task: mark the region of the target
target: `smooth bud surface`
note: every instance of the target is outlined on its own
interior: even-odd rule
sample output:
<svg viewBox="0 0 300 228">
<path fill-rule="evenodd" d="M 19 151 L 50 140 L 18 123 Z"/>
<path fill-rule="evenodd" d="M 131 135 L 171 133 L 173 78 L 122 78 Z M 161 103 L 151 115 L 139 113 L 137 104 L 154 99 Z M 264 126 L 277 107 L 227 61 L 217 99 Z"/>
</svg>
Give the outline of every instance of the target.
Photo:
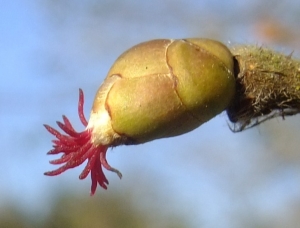
<svg viewBox="0 0 300 228">
<path fill-rule="evenodd" d="M 93 127 L 94 143 L 104 145 L 137 144 L 160 138 L 180 135 L 196 128 L 216 115 L 226 109 L 233 97 L 235 90 L 235 79 L 233 73 L 233 58 L 226 46 L 216 41 L 205 39 L 192 39 L 172 40 L 162 39 L 150 41 L 134 46 L 119 57 L 111 68 L 105 80 L 97 92 L 92 111 L 89 127 Z"/>
</svg>

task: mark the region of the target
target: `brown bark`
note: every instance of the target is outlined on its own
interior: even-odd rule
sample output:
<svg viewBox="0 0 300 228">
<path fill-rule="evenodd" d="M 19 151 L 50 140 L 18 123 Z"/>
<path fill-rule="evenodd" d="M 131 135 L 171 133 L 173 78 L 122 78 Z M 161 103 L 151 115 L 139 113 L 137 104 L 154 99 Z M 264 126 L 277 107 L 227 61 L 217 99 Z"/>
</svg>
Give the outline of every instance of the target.
<svg viewBox="0 0 300 228">
<path fill-rule="evenodd" d="M 228 117 L 233 124 L 232 131 L 238 132 L 255 126 L 267 120 L 279 116 L 283 116 L 294 115 L 300 112 L 300 61 L 293 59 L 291 54 L 287 56 L 263 47 L 253 46 L 238 46 L 232 48 L 231 51 L 233 53 L 235 61 L 236 91 L 235 97 L 227 110 Z"/>
</svg>

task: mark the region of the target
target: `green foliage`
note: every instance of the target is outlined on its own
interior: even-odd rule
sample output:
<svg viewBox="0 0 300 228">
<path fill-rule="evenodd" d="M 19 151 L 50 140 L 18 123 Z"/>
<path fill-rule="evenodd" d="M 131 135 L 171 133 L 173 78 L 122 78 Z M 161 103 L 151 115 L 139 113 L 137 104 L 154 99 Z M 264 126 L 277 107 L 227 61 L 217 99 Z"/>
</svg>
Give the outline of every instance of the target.
<svg viewBox="0 0 300 228">
<path fill-rule="evenodd" d="M 162 210 L 157 213 L 152 210 L 141 210 L 129 197 L 122 197 L 117 195 L 101 197 L 97 196 L 91 197 L 83 197 L 78 195 L 62 194 L 59 197 L 55 198 L 53 205 L 49 214 L 42 220 L 36 217 L 26 218 L 23 214 L 18 212 L 11 207 L 3 208 L 1 212 L 0 221 L 0 227 L 11 228 L 27 228 L 31 227 L 50 228 L 59 228 L 63 227 L 72 228 L 83 228 L 81 227 L 96 228 L 102 227 L 109 228 L 129 228 L 152 227 L 168 227 L 176 228 L 187 227 L 187 225 L 177 217 L 170 217 L 164 218 L 163 214 L 165 214 Z"/>
<path fill-rule="evenodd" d="M 1 208 L 0 209 L 0 227 L 7 228 L 29 228 L 34 226 L 32 225 L 34 224 L 30 223 L 29 219 L 20 212 L 14 207 L 11 205 L 7 205 Z"/>
</svg>

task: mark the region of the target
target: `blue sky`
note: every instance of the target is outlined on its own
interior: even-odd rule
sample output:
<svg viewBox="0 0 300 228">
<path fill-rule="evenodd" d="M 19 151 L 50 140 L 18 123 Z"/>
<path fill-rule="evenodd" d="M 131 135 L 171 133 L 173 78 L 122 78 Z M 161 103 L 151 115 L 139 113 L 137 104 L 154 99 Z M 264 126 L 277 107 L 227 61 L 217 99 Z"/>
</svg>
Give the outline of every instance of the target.
<svg viewBox="0 0 300 228">
<path fill-rule="evenodd" d="M 43 4 L 37 1 L 3 1 L 0 10 L 0 73 L 1 77 L 0 90 L 1 157 L 0 164 L 0 206 L 10 200 L 22 208 L 32 212 L 45 211 L 45 206 L 51 202 L 51 198 L 61 189 L 68 189 L 89 194 L 90 180 L 78 181 L 81 168 L 71 170 L 56 178 L 45 177 L 42 173 L 55 168 L 48 163 L 50 157 L 45 154 L 51 147 L 51 137 L 43 128 L 42 123 L 53 125 L 64 114 L 68 116 L 77 129 L 82 129 L 77 114 L 78 88 L 83 88 L 86 97 L 85 112 L 88 117 L 96 91 L 113 62 L 121 53 L 134 44 L 154 38 L 173 38 L 199 36 L 213 36 L 218 30 L 211 22 L 219 26 L 228 21 L 235 24 L 214 37 L 224 42 L 258 42 L 251 31 L 251 20 L 246 15 L 254 12 L 246 11 L 250 6 L 249 2 L 229 1 L 220 5 L 219 1 L 180 1 L 177 6 L 168 6 L 172 1 L 162 3 L 158 1 L 144 3 L 126 2 L 132 10 L 132 19 L 122 11 L 117 12 L 113 9 L 103 10 L 104 16 L 85 18 L 83 3 L 76 2 L 69 12 L 60 14 L 60 6 L 51 10 L 47 9 L 47 3 Z M 250 217 L 256 217 L 262 214 L 268 218 L 281 213 L 286 213 L 290 210 L 289 201 L 300 201 L 299 157 L 295 151 L 298 147 L 296 138 L 290 137 L 300 126 L 298 117 L 290 118 L 283 122 L 279 119 L 243 133 L 234 134 L 228 129 L 225 114 L 221 114 L 191 133 L 175 138 L 159 140 L 142 145 L 115 148 L 108 156 L 110 164 L 122 171 L 124 178 L 120 181 L 114 174 L 106 173 L 110 181 L 109 190 L 105 192 L 99 188 L 96 194 L 106 194 L 123 189 L 130 189 L 144 200 L 145 205 L 153 201 L 149 194 L 149 187 L 163 203 L 156 207 L 168 205 L 170 211 L 180 211 L 186 214 L 195 225 L 200 222 L 209 227 L 215 227 L 222 224 L 226 227 L 234 227 L 234 215 L 250 213 Z M 287 10 L 279 4 L 270 13 L 281 15 Z M 294 6 L 296 1 L 289 1 L 286 7 L 290 7 L 292 13 L 297 12 Z M 268 138 L 269 133 L 281 142 L 281 148 L 275 143 L 273 138 Z M 286 149 L 291 156 L 286 156 L 281 153 Z M 194 29 L 199 22 L 199 32 Z M 283 20 L 290 21 L 290 15 Z M 233 15 L 241 19 L 235 21 Z M 245 9 L 245 16 L 240 12 Z M 273 134 L 279 131 L 282 135 Z"/>
</svg>

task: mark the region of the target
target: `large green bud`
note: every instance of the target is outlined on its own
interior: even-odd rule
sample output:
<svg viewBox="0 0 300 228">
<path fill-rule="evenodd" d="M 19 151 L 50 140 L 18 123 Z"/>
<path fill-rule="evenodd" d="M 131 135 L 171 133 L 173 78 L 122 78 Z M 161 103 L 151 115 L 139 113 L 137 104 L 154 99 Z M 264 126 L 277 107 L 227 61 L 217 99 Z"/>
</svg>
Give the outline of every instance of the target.
<svg viewBox="0 0 300 228">
<path fill-rule="evenodd" d="M 235 88 L 235 78 L 233 74 L 233 58 L 226 46 L 219 42 L 206 39 L 183 39 L 179 40 L 161 39 L 142 43 L 133 47 L 121 55 L 111 68 L 105 80 L 97 92 L 93 106 L 88 127 L 93 129 L 93 143 L 97 145 L 104 145 L 137 144 L 161 138 L 179 135 L 191 131 L 226 109 L 234 96 Z"/>
<path fill-rule="evenodd" d="M 162 39 L 145 42 L 133 47 L 120 56 L 113 65 L 96 95 L 89 121 L 85 118 L 83 110 L 84 99 L 82 89 L 79 94 L 78 111 L 80 120 L 86 128 L 83 132 L 77 132 L 73 127 L 68 118 L 63 115 L 63 122 L 57 122 L 58 126 L 65 133 L 61 133 L 48 125 L 44 126 L 56 138 L 53 142 L 53 148 L 47 154 L 55 154 L 62 153 L 61 158 L 50 161 L 51 164 L 61 164 L 62 166 L 52 171 L 46 172 L 45 175 L 52 176 L 58 175 L 67 170 L 78 166 L 87 161 L 86 166 L 79 176 L 80 179 L 85 179 L 90 173 L 92 182 L 91 187 L 91 194 L 94 194 L 98 185 L 106 189 L 109 182 L 105 176 L 102 167 L 116 173 L 121 179 L 122 175 L 117 169 L 110 166 L 106 159 L 107 148 L 123 144 L 137 144 L 165 137 L 170 137 L 183 134 L 196 128 L 227 108 L 231 104 L 235 91 L 235 78 L 233 74 L 233 57 L 228 49 L 221 43 L 206 39 L 193 39 L 171 40 Z"/>
</svg>

